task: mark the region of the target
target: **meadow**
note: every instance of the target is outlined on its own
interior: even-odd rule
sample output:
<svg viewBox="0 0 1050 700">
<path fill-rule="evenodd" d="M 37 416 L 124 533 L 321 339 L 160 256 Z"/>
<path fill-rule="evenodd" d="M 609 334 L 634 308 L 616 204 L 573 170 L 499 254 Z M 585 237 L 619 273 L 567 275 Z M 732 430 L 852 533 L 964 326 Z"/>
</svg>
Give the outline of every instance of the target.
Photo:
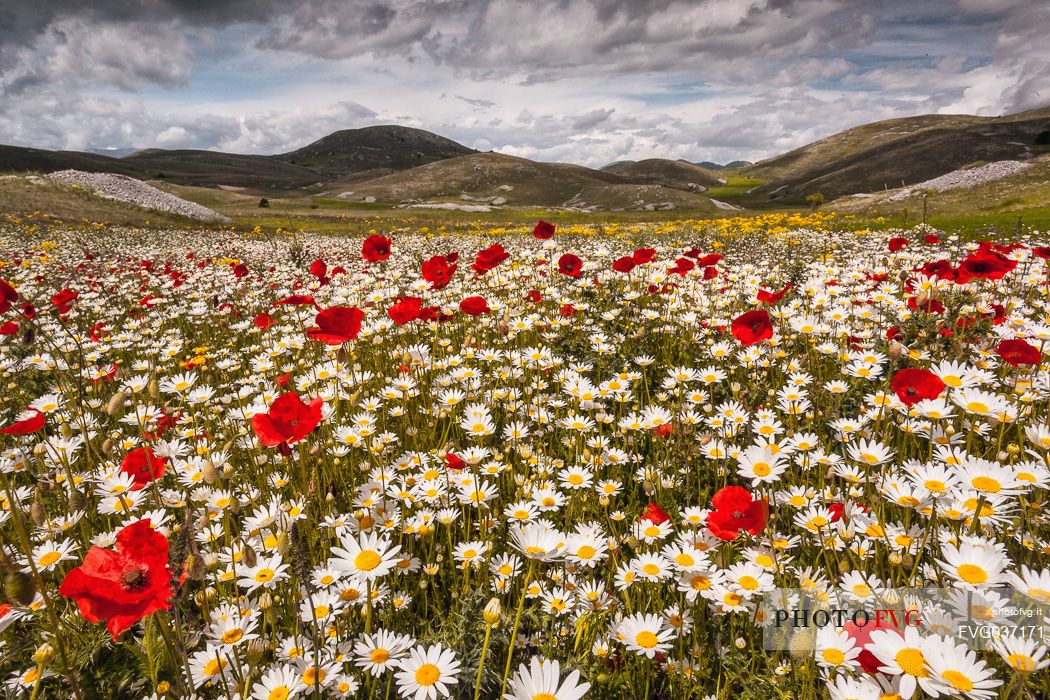
<svg viewBox="0 0 1050 700">
<path fill-rule="evenodd" d="M 35 213 L 0 221 L 0 550 L 5 602 L 0 602 L 0 675 L 10 698 L 496 698 L 566 700 L 581 698 L 1050 698 L 1048 638 L 1004 635 L 974 650 L 935 614 L 914 627 L 846 625 L 792 637 L 783 648 L 764 648 L 777 614 L 769 596 L 782 588 L 874 605 L 892 591 L 949 590 L 971 618 L 995 625 L 1005 590 L 1034 606 L 1039 630 L 1050 624 L 1050 534 L 1045 513 L 1050 477 L 1050 253 L 1046 235 L 1027 227 L 915 226 L 814 212 L 648 222 L 629 216 L 535 223 L 532 211 L 504 223 L 457 216 L 438 222 L 333 213 L 307 227 L 260 210 L 224 229 L 78 226 Z"/>
</svg>

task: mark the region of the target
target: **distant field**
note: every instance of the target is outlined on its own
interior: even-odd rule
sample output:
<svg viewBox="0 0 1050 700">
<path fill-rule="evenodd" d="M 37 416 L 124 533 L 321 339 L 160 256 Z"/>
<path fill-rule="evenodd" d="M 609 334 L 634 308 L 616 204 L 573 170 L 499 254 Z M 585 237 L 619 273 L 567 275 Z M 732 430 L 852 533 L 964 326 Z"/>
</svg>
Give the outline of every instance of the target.
<svg viewBox="0 0 1050 700">
<path fill-rule="evenodd" d="M 728 202 L 732 202 L 741 198 L 751 189 L 765 184 L 766 180 L 754 178 L 742 177 L 727 177 L 725 185 L 709 188 L 706 194 L 714 199 Z"/>
</svg>

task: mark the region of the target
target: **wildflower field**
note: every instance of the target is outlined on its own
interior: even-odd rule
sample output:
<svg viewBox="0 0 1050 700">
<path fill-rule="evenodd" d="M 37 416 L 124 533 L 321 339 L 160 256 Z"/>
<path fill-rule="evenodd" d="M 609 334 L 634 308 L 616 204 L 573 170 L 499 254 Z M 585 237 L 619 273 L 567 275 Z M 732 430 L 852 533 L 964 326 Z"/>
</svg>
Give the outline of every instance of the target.
<svg viewBox="0 0 1050 700">
<path fill-rule="evenodd" d="M 544 223 L 454 234 L 389 228 L 358 235 L 297 235 L 215 231 L 85 230 L 7 221 L 0 232 L 0 566 L 0 671 L 7 696 L 43 698 L 511 698 L 525 700 L 596 698 L 1050 698 L 1050 636 L 1003 634 L 974 650 L 934 614 L 915 625 L 853 624 L 796 632 L 781 649 L 763 643 L 780 617 L 768 594 L 798 588 L 819 599 L 838 593 L 861 605 L 891 590 L 948 589 L 980 622 L 997 623 L 1000 591 L 1013 590 L 1038 610 L 1035 627 L 1050 625 L 1050 536 L 1045 509 L 1050 477 L 1050 248 L 1037 231 L 984 242 L 928 228 L 830 231 L 822 216 L 771 217 L 728 224 L 668 223 L 566 230 Z"/>
</svg>

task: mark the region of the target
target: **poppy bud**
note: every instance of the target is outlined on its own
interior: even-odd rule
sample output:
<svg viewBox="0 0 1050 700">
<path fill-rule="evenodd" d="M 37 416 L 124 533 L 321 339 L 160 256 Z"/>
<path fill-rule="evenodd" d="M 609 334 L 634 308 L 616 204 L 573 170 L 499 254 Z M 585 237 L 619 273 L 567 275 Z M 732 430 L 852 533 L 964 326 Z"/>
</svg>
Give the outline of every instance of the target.
<svg viewBox="0 0 1050 700">
<path fill-rule="evenodd" d="M 791 638 L 789 645 L 791 657 L 797 661 L 809 658 L 815 646 L 815 635 L 813 630 L 803 628 L 796 632 Z M 742 638 L 737 638 L 735 645 L 739 649 L 743 649 L 745 645 Z"/>
<path fill-rule="evenodd" d="M 29 513 L 33 524 L 39 527 L 43 525 L 47 522 L 47 511 L 38 491 L 30 507 Z"/>
<path fill-rule="evenodd" d="M 255 567 L 257 563 L 257 555 L 253 548 L 245 542 L 242 549 L 242 561 L 245 567 Z"/>
<path fill-rule="evenodd" d="M 34 599 L 37 591 L 35 582 L 31 576 L 23 571 L 13 570 L 6 575 L 4 582 L 4 594 L 8 601 L 19 605 L 26 606 L 30 604 Z"/>
<path fill-rule="evenodd" d="M 122 412 L 128 395 L 127 390 L 121 390 L 112 396 L 104 409 L 107 415 L 114 416 Z"/>
<path fill-rule="evenodd" d="M 199 581 L 204 581 L 206 565 L 203 557 L 198 554 L 189 554 L 186 559 L 185 566 L 185 571 L 186 575 L 190 580 Z"/>
<path fill-rule="evenodd" d="M 894 341 L 890 345 L 888 351 L 888 355 L 892 360 L 896 360 L 900 358 L 904 350 L 904 346 L 900 342 Z"/>
<path fill-rule="evenodd" d="M 63 438 L 68 439 L 73 436 L 73 432 L 71 428 L 68 423 L 63 423 L 61 426 L 60 432 Z"/>
<path fill-rule="evenodd" d="M 219 479 L 219 472 L 213 463 L 209 461 L 205 465 L 202 471 L 202 477 L 205 483 L 212 485 L 216 483 Z"/>
</svg>

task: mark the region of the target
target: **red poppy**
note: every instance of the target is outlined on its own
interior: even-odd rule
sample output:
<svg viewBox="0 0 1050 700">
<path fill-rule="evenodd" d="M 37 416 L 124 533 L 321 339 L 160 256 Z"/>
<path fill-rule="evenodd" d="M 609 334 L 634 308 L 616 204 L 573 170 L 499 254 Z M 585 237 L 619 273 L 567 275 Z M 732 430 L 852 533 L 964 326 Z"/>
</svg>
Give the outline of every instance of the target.
<svg viewBox="0 0 1050 700">
<path fill-rule="evenodd" d="M 793 287 L 793 283 L 789 282 L 780 290 L 776 292 L 769 292 L 763 289 L 760 289 L 757 294 L 757 301 L 765 303 L 774 304 L 782 300 L 787 293 Z"/>
<path fill-rule="evenodd" d="M 965 283 L 974 278 L 993 280 L 1000 280 L 1017 266 L 1017 262 L 998 252 L 990 250 L 980 250 L 969 255 L 959 264 L 957 277 L 956 281 L 961 284 Z"/>
<path fill-rule="evenodd" d="M 18 302 L 19 296 L 17 292 L 9 283 L 4 280 L 0 279 L 0 314 L 5 313 L 12 308 L 14 302 Z"/>
<path fill-rule="evenodd" d="M 1043 259 L 1050 259 L 1050 246 L 1044 246 L 1042 247 L 1033 247 L 1031 250 L 1033 254 Z"/>
<path fill-rule="evenodd" d="M 365 239 L 362 245 L 362 257 L 370 263 L 375 263 L 385 260 L 390 257 L 391 251 L 391 240 L 381 235 L 374 234 Z"/>
<path fill-rule="evenodd" d="M 1015 367 L 1022 365 L 1038 365 L 1042 359 L 1042 355 L 1041 350 L 1022 339 L 1010 339 L 1001 341 L 996 351 L 999 356 L 1008 363 Z"/>
<path fill-rule="evenodd" d="M 33 408 L 29 408 L 19 416 L 17 421 L 6 427 L 0 430 L 0 433 L 10 435 L 23 435 L 37 432 L 44 427 L 46 420 L 46 416 L 43 412 Z"/>
<path fill-rule="evenodd" d="M 688 272 L 696 267 L 695 263 L 687 258 L 681 257 L 676 260 L 674 266 L 668 269 L 668 274 L 677 274 L 684 277 Z"/>
<path fill-rule="evenodd" d="M 250 271 L 248 267 L 243 263 L 239 263 L 234 266 L 233 269 L 234 276 L 239 279 L 246 277 Z"/>
<path fill-rule="evenodd" d="M 935 314 L 944 313 L 945 308 L 942 302 L 938 299 L 931 298 L 920 304 L 917 297 L 909 297 L 907 303 L 909 308 L 916 311 L 920 310 L 926 313 Z"/>
<path fill-rule="evenodd" d="M 559 312 L 562 317 L 570 318 L 573 317 L 577 313 L 577 309 L 571 304 L 565 303 Z"/>
<path fill-rule="evenodd" d="M 828 505 L 828 508 L 831 513 L 831 522 L 835 523 L 842 521 L 845 511 L 845 505 L 843 502 L 837 501 Z"/>
<path fill-rule="evenodd" d="M 638 248 L 633 253 L 632 257 L 636 265 L 646 264 L 653 261 L 656 257 L 656 253 L 655 249 L 649 248 Z"/>
<path fill-rule="evenodd" d="M 387 311 L 389 317 L 399 325 L 404 325 L 418 318 L 421 312 L 422 306 L 422 299 L 413 297 L 398 298 L 395 303 Z"/>
<path fill-rule="evenodd" d="M 365 313 L 356 307 L 345 307 L 337 306 L 320 311 L 315 318 L 316 326 L 307 330 L 308 337 L 322 342 L 329 345 L 339 345 L 356 339 L 361 329 L 361 323 Z"/>
<path fill-rule="evenodd" d="M 251 424 L 260 442 L 269 447 L 293 444 L 303 439 L 317 427 L 322 418 L 323 399 L 317 397 L 307 404 L 294 392 L 287 392 L 278 397 L 270 406 L 268 412 L 253 416 Z"/>
<path fill-rule="evenodd" d="M 612 269 L 618 272 L 627 273 L 631 271 L 637 264 L 633 257 L 629 256 L 625 256 L 615 260 L 612 265 Z"/>
<path fill-rule="evenodd" d="M 541 293 L 537 290 L 533 289 L 527 293 L 526 298 L 534 303 L 542 303 L 543 297 Z"/>
<path fill-rule="evenodd" d="M 934 234 L 925 234 L 924 239 L 925 243 L 932 245 L 941 243 L 940 237 Z"/>
<path fill-rule="evenodd" d="M 19 332 L 19 326 L 17 323 L 9 321 L 0 326 L 0 335 L 9 336 L 13 335 Z"/>
<path fill-rule="evenodd" d="M 575 277 L 579 277 L 582 269 L 582 261 L 578 256 L 566 253 L 560 257 L 558 263 L 558 270 L 560 274 Z"/>
<path fill-rule="evenodd" d="M 652 429 L 653 434 L 659 437 L 666 437 L 671 435 L 674 431 L 674 423 L 666 423 L 661 425 L 657 426 Z"/>
<path fill-rule="evenodd" d="M 319 279 L 324 279 L 327 275 L 327 263 L 322 259 L 316 259 L 310 266 L 309 270 L 310 274 Z"/>
<path fill-rule="evenodd" d="M 465 313 L 472 316 L 478 316 L 491 311 L 484 297 L 478 296 L 472 296 L 464 299 L 460 302 L 460 310 Z"/>
<path fill-rule="evenodd" d="M 745 348 L 773 337 L 773 327 L 769 314 L 764 310 L 755 310 L 744 313 L 732 321 L 731 330 L 734 336 Z"/>
<path fill-rule="evenodd" d="M 90 622 L 106 621 L 108 630 L 114 640 L 133 624 L 156 611 L 168 609 L 173 595 L 167 538 L 153 529 L 149 519 L 143 519 L 124 528 L 118 533 L 115 550 L 91 547 L 80 566 L 73 569 L 66 575 L 59 589 L 61 595 L 75 600 L 84 619 Z"/>
<path fill-rule="evenodd" d="M 899 399 L 907 406 L 911 406 L 923 400 L 937 398 L 945 388 L 944 382 L 935 374 L 927 370 L 914 368 L 906 368 L 897 372 L 892 381 L 892 388 Z"/>
<path fill-rule="evenodd" d="M 423 279 L 430 283 L 432 289 L 439 290 L 444 288 L 451 280 L 458 267 L 450 257 L 437 255 L 432 257 L 423 263 L 421 271 Z"/>
<path fill-rule="evenodd" d="M 130 451 L 123 460 L 120 471 L 131 476 L 135 480 L 131 490 L 137 491 L 142 489 L 155 480 L 163 476 L 167 465 L 167 459 L 156 455 L 150 447 L 142 447 Z"/>
<path fill-rule="evenodd" d="M 715 265 L 722 260 L 723 256 L 719 254 L 708 254 L 708 255 L 696 258 L 696 266 L 711 266 Z"/>
<path fill-rule="evenodd" d="M 533 233 L 534 237 L 541 240 L 546 240 L 552 238 L 555 234 L 555 225 L 552 224 L 543 220 L 540 220 L 535 227 Z"/>
<path fill-rule="evenodd" d="M 658 525 L 670 521 L 669 515 L 656 503 L 650 502 L 643 513 L 639 518 L 640 521 L 648 521 Z"/>
<path fill-rule="evenodd" d="M 56 308 L 60 314 L 67 314 L 72 304 L 80 294 L 65 287 L 52 297 L 52 303 Z"/>
<path fill-rule="evenodd" d="M 89 336 L 93 342 L 100 342 L 106 335 L 106 325 L 101 321 L 94 324 L 89 331 Z"/>
<path fill-rule="evenodd" d="M 281 300 L 277 301 L 272 305 L 285 305 L 302 306 L 307 305 L 317 307 L 317 305 L 312 295 L 291 295 Z"/>
<path fill-rule="evenodd" d="M 856 658 L 865 672 L 872 675 L 879 673 L 883 665 L 879 660 L 867 647 L 871 640 L 872 633 L 879 630 L 902 634 L 900 630 L 888 619 L 883 619 L 877 616 L 873 619 L 869 620 L 867 624 L 859 625 L 850 620 L 843 625 L 843 630 L 854 642 L 856 647 L 862 650 Z"/>
<path fill-rule="evenodd" d="M 922 273 L 929 277 L 938 277 L 942 279 L 954 279 L 956 273 L 955 269 L 948 260 L 940 260 L 938 261 L 925 263 L 922 268 Z"/>
<path fill-rule="evenodd" d="M 276 320 L 272 317 L 264 312 L 257 314 L 254 320 L 254 325 L 263 330 L 267 330 L 276 323 Z"/>
<path fill-rule="evenodd" d="M 458 471 L 463 469 L 468 465 L 457 455 L 450 452 L 445 456 L 446 467 L 450 469 Z"/>
<path fill-rule="evenodd" d="M 713 510 L 708 514 L 707 525 L 713 535 L 724 540 L 734 540 L 742 529 L 755 536 L 764 530 L 768 517 L 768 507 L 764 500 L 753 500 L 751 493 L 739 486 L 727 486 L 716 492 L 712 499 Z"/>
<path fill-rule="evenodd" d="M 510 257 L 500 244 L 495 244 L 477 253 L 475 262 L 472 267 L 476 274 L 481 275 L 485 274 L 499 265 Z"/>
<path fill-rule="evenodd" d="M 900 251 L 907 246 L 909 242 L 907 238 L 901 237 L 894 237 L 889 240 L 888 245 L 889 251 L 894 252 Z"/>
</svg>

